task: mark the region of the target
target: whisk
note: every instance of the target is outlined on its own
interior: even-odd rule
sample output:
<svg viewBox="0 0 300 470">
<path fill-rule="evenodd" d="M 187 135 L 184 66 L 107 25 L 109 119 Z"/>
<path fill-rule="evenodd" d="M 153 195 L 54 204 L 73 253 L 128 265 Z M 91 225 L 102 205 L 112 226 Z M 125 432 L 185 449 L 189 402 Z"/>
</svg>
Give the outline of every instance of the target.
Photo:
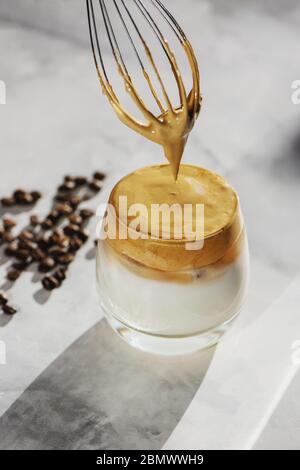
<svg viewBox="0 0 300 470">
<path fill-rule="evenodd" d="M 174 176 L 176 179 L 184 148 L 189 134 L 199 114 L 201 107 L 200 81 L 198 65 L 193 49 L 185 34 L 173 16 L 160 0 L 109 0 L 110 8 L 114 11 L 109 11 L 107 1 L 103 0 L 86 0 L 90 38 L 96 68 L 103 92 L 107 96 L 117 115 L 123 123 L 150 140 L 163 146 L 165 154 L 171 165 Z M 133 102 L 144 118 L 146 122 L 141 122 L 130 114 L 122 104 L 114 89 L 104 59 L 103 44 L 104 38 L 109 46 L 119 73 L 123 80 L 127 91 Z M 121 29 L 125 34 L 136 58 L 149 91 L 160 112 L 156 114 L 151 111 L 136 88 L 133 80 L 124 59 L 127 51 L 121 51 L 124 41 L 120 41 L 120 33 Z M 157 64 L 145 38 L 146 26 L 158 42 L 169 65 L 174 78 L 179 98 L 179 106 L 172 104 L 171 99 Z M 192 86 L 188 94 L 178 64 L 169 43 L 158 24 L 158 19 L 170 31 L 183 49 L 188 61 L 192 79 Z M 151 74 L 152 74 L 159 89 L 155 88 Z M 120 29 L 113 25 L 117 18 Z"/>
</svg>

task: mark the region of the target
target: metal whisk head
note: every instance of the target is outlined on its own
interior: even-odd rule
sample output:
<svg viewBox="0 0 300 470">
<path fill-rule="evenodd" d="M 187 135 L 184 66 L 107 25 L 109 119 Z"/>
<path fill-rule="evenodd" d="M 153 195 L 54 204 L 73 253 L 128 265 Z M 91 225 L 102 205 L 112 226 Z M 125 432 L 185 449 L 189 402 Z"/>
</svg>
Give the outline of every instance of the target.
<svg viewBox="0 0 300 470">
<path fill-rule="evenodd" d="M 175 19 L 160 0 L 86 0 L 90 35 L 93 54 L 96 67 L 102 88 L 121 121 L 150 140 L 163 146 L 167 157 L 171 163 L 175 161 L 175 165 L 173 171 L 176 178 L 184 147 L 188 136 L 198 116 L 201 106 L 201 100 L 198 65 L 192 47 L 183 31 Z M 143 117 L 142 121 L 136 118 L 126 110 L 113 86 L 111 81 L 117 77 L 107 66 L 107 51 L 113 57 L 119 74 L 133 103 Z M 188 93 L 176 58 L 166 37 L 162 31 L 162 27 L 166 28 L 183 50 L 188 63 L 192 85 Z M 143 81 L 148 91 L 148 97 L 153 99 L 152 104 L 148 104 L 137 89 L 132 70 L 126 62 L 126 58 L 129 54 L 129 48 L 137 63 L 142 74 Z M 159 50 L 162 52 L 175 85 L 178 103 L 173 104 L 170 94 L 170 83 L 166 86 L 158 61 L 153 57 Z M 148 45 L 150 39 L 155 41 L 156 45 L 151 49 Z M 154 103 L 156 111 L 151 109 Z M 105 44 L 110 50 L 105 50 Z"/>
</svg>

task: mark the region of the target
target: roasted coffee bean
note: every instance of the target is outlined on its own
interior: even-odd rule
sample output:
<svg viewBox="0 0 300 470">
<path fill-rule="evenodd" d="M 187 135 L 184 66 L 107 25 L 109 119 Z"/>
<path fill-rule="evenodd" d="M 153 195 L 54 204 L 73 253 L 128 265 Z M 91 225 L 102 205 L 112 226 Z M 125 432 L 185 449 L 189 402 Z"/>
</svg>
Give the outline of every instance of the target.
<svg viewBox="0 0 300 470">
<path fill-rule="evenodd" d="M 2 307 L 3 313 L 7 314 L 8 315 L 15 315 L 13 314 L 17 313 L 17 309 L 14 308 L 14 307 L 7 305 L 3 305 Z"/>
<path fill-rule="evenodd" d="M 30 252 L 26 249 L 20 249 L 16 252 L 15 257 L 18 259 L 22 261 L 26 261 L 30 256 Z"/>
<path fill-rule="evenodd" d="M 60 193 L 55 195 L 55 200 L 60 202 L 64 202 L 68 201 L 69 197 L 69 195 L 68 194 L 64 194 Z"/>
<path fill-rule="evenodd" d="M 33 233 L 29 230 L 23 230 L 25 231 L 21 232 L 18 238 L 21 240 L 26 241 L 31 241 L 35 239 L 35 237 Z"/>
<path fill-rule="evenodd" d="M 58 268 L 53 274 L 53 275 L 60 283 L 64 281 L 66 278 L 66 268 Z"/>
<path fill-rule="evenodd" d="M 83 242 L 84 243 L 88 240 L 89 236 L 89 232 L 87 230 L 83 229 L 81 229 L 78 233 L 77 235 Z"/>
<path fill-rule="evenodd" d="M 30 224 L 35 227 L 39 225 L 40 223 L 39 219 L 37 215 L 33 214 L 32 216 L 31 214 L 30 220 Z"/>
<path fill-rule="evenodd" d="M 42 194 L 38 191 L 32 191 L 30 194 L 34 202 L 37 202 L 42 196 Z"/>
<path fill-rule="evenodd" d="M 4 219 L 3 217 L 3 226 L 6 231 L 10 231 L 16 226 L 16 222 L 13 219 L 5 217 Z"/>
<path fill-rule="evenodd" d="M 69 252 L 63 255 L 58 258 L 58 261 L 60 264 L 67 265 L 74 261 L 74 255 L 71 253 Z"/>
<path fill-rule="evenodd" d="M 43 236 L 37 239 L 37 242 L 39 246 L 42 250 L 46 250 L 53 245 L 53 243 L 51 235 L 52 235 L 50 231 L 47 231 Z"/>
<path fill-rule="evenodd" d="M 20 261 L 12 263 L 12 268 L 17 270 L 21 272 L 27 269 L 28 265 L 26 262 L 22 261 Z"/>
<path fill-rule="evenodd" d="M 60 285 L 60 284 L 57 278 L 53 276 L 47 276 L 42 280 L 42 284 L 45 289 L 49 291 L 51 291 L 59 287 Z"/>
<path fill-rule="evenodd" d="M 8 243 L 10 243 L 14 241 L 16 237 L 10 232 L 5 231 L 2 236 L 3 242 Z"/>
<path fill-rule="evenodd" d="M 17 280 L 20 277 L 21 273 L 22 272 L 14 268 L 11 268 L 7 273 L 7 279 L 13 282 Z"/>
<path fill-rule="evenodd" d="M 53 221 L 47 218 L 41 223 L 41 227 L 45 230 L 51 229 L 54 225 Z"/>
<path fill-rule="evenodd" d="M 73 209 L 70 204 L 66 203 L 62 204 L 59 204 L 55 206 L 55 210 L 61 215 L 64 216 L 69 215 L 73 213 Z"/>
<path fill-rule="evenodd" d="M 83 185 L 87 184 L 87 178 L 82 176 L 79 176 L 75 178 L 75 183 L 77 187 L 83 186 Z"/>
<path fill-rule="evenodd" d="M 98 180 L 103 181 L 105 179 L 106 175 L 104 173 L 97 171 L 93 174 L 93 178 L 96 180 Z"/>
<path fill-rule="evenodd" d="M 99 192 L 102 188 L 102 182 L 100 180 L 96 180 L 96 179 L 92 181 L 89 184 L 89 188 L 94 192 Z"/>
<path fill-rule="evenodd" d="M 5 293 L 1 292 L 0 293 L 0 306 L 6 305 L 8 301 L 8 299 Z"/>
<path fill-rule="evenodd" d="M 63 192 L 70 192 L 74 190 L 76 186 L 74 181 L 66 181 L 61 185 L 59 186 L 58 191 Z"/>
<path fill-rule="evenodd" d="M 46 255 L 40 248 L 36 248 L 38 249 L 32 251 L 32 257 L 34 261 L 42 261 L 46 256 Z"/>
<path fill-rule="evenodd" d="M 61 217 L 61 213 L 55 209 L 49 213 L 46 219 L 46 220 L 50 220 L 54 225 L 58 222 Z"/>
<path fill-rule="evenodd" d="M 16 240 L 12 242 L 6 247 L 6 248 L 4 252 L 5 255 L 9 257 L 14 256 L 15 256 L 19 249 L 19 245 L 17 241 Z"/>
<path fill-rule="evenodd" d="M 82 217 L 78 214 L 72 214 L 69 218 L 69 222 L 72 224 L 80 226 L 83 222 L 83 221 Z"/>
<path fill-rule="evenodd" d="M 89 219 L 94 216 L 94 212 L 91 210 L 86 208 L 81 210 L 80 211 L 80 216 L 81 216 L 83 220 L 85 220 Z"/>
<path fill-rule="evenodd" d="M 34 200 L 31 194 L 29 193 L 28 193 L 20 200 L 20 204 L 23 205 L 32 205 L 34 202 Z"/>
<path fill-rule="evenodd" d="M 23 200 L 26 195 L 28 194 L 25 190 L 21 189 L 17 189 L 15 192 L 14 190 L 13 197 L 17 203 L 18 203 Z"/>
<path fill-rule="evenodd" d="M 81 229 L 80 226 L 74 224 L 70 224 L 66 226 L 65 225 L 64 230 L 63 228 L 65 234 L 71 236 L 75 235 L 79 233 Z"/>
<path fill-rule="evenodd" d="M 61 256 L 63 256 L 68 253 L 68 250 L 64 249 L 66 248 L 61 248 L 56 246 L 52 248 L 48 251 L 48 254 L 56 261 L 58 261 Z"/>
<path fill-rule="evenodd" d="M 75 178 L 74 177 L 70 175 L 66 175 L 65 177 L 64 175 L 64 182 L 71 182 L 69 181 L 74 182 L 75 180 Z"/>
<path fill-rule="evenodd" d="M 69 197 L 68 201 L 72 208 L 75 209 L 80 205 L 82 201 L 82 197 L 75 195 L 73 195 Z"/>
<path fill-rule="evenodd" d="M 45 257 L 39 265 L 39 271 L 45 273 L 50 271 L 54 268 L 56 263 L 55 263 L 54 259 L 50 257 Z"/>
<path fill-rule="evenodd" d="M 75 252 L 79 250 L 82 247 L 83 243 L 83 242 L 79 237 L 75 236 L 70 239 L 70 251 L 74 253 Z"/>
<path fill-rule="evenodd" d="M 1 201 L 2 206 L 6 207 L 10 207 L 14 206 L 16 202 L 14 198 L 12 197 L 5 197 L 7 198 L 2 198 Z"/>
</svg>

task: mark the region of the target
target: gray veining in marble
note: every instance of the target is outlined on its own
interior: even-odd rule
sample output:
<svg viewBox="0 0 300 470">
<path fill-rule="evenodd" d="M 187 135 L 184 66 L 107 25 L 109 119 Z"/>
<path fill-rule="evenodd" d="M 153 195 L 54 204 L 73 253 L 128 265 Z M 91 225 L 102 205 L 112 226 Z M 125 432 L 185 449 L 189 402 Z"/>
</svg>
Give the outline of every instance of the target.
<svg viewBox="0 0 300 470">
<path fill-rule="evenodd" d="M 181 417 L 199 386 L 213 355 L 213 348 L 201 353 L 181 358 L 162 358 L 140 353 L 129 347 L 110 329 L 104 319 L 79 339 L 40 376 L 22 395 L 0 420 L 0 449 L 160 449 Z"/>
</svg>

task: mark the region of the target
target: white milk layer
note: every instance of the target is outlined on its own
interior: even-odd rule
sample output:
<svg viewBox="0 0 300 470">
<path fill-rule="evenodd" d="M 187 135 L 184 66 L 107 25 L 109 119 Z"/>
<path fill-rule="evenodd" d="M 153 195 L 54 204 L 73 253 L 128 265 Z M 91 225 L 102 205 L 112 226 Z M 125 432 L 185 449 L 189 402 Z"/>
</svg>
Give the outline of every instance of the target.
<svg viewBox="0 0 300 470">
<path fill-rule="evenodd" d="M 106 310 L 125 325 L 143 332 L 163 336 L 186 336 L 203 333 L 220 325 L 229 320 L 239 312 L 245 295 L 248 277 L 248 253 L 246 241 L 239 256 L 228 266 L 215 268 L 211 266 L 193 272 L 193 281 L 186 283 L 164 280 L 151 279 L 145 276 L 141 276 L 132 270 L 127 268 L 111 251 L 105 242 L 100 241 L 98 245 L 97 276 L 100 300 Z"/>
</svg>

